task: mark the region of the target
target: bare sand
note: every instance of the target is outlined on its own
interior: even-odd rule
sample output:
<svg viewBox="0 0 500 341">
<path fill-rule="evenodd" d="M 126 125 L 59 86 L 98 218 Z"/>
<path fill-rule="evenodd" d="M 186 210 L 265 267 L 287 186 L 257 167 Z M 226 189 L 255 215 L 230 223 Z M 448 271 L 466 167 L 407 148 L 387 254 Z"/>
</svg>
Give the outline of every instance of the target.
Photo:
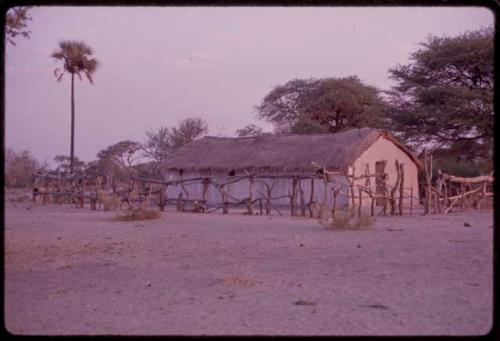
<svg viewBox="0 0 500 341">
<path fill-rule="evenodd" d="M 110 220 L 115 213 L 53 205 L 31 207 L 28 203 L 8 204 L 5 215 L 5 321 L 7 330 L 14 334 L 66 335 L 71 334 L 188 335 L 479 335 L 488 333 L 492 325 L 493 215 L 491 210 L 431 216 L 380 217 L 369 231 L 331 231 L 309 218 L 277 217 L 166 212 L 158 221 L 120 222 Z"/>
</svg>

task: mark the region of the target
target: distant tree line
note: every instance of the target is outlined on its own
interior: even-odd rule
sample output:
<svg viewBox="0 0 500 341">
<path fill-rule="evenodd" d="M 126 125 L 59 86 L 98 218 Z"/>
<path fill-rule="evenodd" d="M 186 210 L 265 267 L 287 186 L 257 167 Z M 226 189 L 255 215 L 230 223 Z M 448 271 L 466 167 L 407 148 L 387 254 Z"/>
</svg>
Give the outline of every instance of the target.
<svg viewBox="0 0 500 341">
<path fill-rule="evenodd" d="M 118 181 L 128 181 L 131 176 L 138 176 L 161 179 L 162 175 L 160 167 L 162 161 L 166 159 L 175 150 L 188 143 L 207 134 L 208 130 L 208 125 L 202 118 L 192 117 L 182 120 L 177 126 L 171 127 L 163 126 L 155 130 L 146 131 L 146 140 L 142 142 L 128 140 L 120 141 L 103 149 L 97 153 L 97 159 L 89 162 L 81 161 L 77 156 L 73 156 L 73 170 L 71 170 L 71 157 L 64 155 L 56 155 L 53 159 L 55 166 L 51 167 L 46 163 L 41 163 L 27 150 L 17 152 L 8 147 L 5 156 L 5 187 L 13 187 L 26 188 L 31 186 L 35 170 L 42 170 L 51 174 L 65 176 L 75 173 L 86 172 L 90 174 L 112 175 Z"/>
</svg>

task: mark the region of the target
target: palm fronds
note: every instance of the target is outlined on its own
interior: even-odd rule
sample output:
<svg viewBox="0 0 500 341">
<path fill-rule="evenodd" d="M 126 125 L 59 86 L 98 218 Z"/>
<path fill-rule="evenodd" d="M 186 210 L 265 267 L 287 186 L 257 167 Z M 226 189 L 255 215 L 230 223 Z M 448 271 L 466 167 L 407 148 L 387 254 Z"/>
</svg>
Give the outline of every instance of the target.
<svg viewBox="0 0 500 341">
<path fill-rule="evenodd" d="M 64 73 L 76 75 L 82 80 L 82 73 L 84 73 L 88 80 L 93 83 L 93 76 L 99 64 L 95 58 L 92 58 L 93 51 L 84 41 L 75 41 L 63 40 L 59 42 L 59 49 L 50 54 L 52 58 L 63 63 L 63 68 L 58 68 L 53 71 L 58 81 L 60 81 Z"/>
</svg>

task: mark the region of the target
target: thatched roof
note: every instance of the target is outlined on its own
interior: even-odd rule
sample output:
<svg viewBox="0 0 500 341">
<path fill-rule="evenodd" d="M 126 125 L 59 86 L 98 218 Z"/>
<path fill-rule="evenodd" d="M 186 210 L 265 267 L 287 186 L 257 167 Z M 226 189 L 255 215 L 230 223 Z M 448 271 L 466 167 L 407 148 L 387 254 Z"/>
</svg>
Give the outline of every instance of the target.
<svg viewBox="0 0 500 341">
<path fill-rule="evenodd" d="M 233 138 L 219 137 L 206 137 L 192 142 L 180 148 L 169 157 L 161 166 L 165 170 L 204 171 L 225 171 L 236 170 L 260 171 L 264 170 L 288 172 L 301 172 L 310 173 L 314 170 L 311 165 L 311 161 L 326 165 L 329 170 L 343 170 L 352 163 L 372 144 L 381 136 L 388 138 L 407 154 L 420 166 L 415 156 L 403 145 L 388 133 L 381 130 L 369 128 L 353 129 L 333 134 L 269 135 Z"/>
</svg>

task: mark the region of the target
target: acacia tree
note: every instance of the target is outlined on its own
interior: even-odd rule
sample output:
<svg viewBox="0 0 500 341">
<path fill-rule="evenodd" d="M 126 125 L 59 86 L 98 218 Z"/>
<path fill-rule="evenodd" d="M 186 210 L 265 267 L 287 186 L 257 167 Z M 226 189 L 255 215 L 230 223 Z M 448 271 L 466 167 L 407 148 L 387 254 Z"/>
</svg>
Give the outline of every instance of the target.
<svg viewBox="0 0 500 341">
<path fill-rule="evenodd" d="M 56 172 L 61 172 L 64 174 L 71 174 L 70 169 L 71 162 L 71 158 L 69 156 L 63 155 L 56 155 L 53 159 L 57 164 L 56 168 L 55 169 Z M 73 168 L 74 166 L 74 171 L 77 172 L 84 170 L 86 167 L 85 162 L 80 160 L 79 159 L 78 157 L 74 156 L 74 160 L 73 161 L 74 163 Z"/>
<path fill-rule="evenodd" d="M 112 145 L 101 151 L 96 155 L 100 159 L 112 160 L 121 167 L 125 169 L 130 169 L 134 163 L 138 160 L 139 156 L 137 152 L 141 150 L 142 147 L 140 143 L 135 141 L 125 140 Z"/>
<path fill-rule="evenodd" d="M 493 27 L 465 33 L 455 37 L 431 37 L 421 44 L 421 48 L 409 56 L 411 61 L 408 65 L 398 65 L 390 70 L 390 77 L 398 83 L 389 93 L 391 109 L 389 117 L 389 125 L 408 143 L 417 147 L 426 144 L 460 154 L 467 159 L 482 158 L 491 158 L 493 133 L 493 91 L 494 87 L 493 70 Z"/>
<path fill-rule="evenodd" d="M 318 132 L 337 132 L 349 128 L 356 128 L 369 126 L 377 127 L 382 125 L 386 105 L 378 95 L 379 91 L 374 87 L 363 84 L 356 76 L 341 78 L 307 79 L 297 79 L 276 87 L 270 92 L 256 108 L 259 117 L 267 120 L 274 124 L 277 132 L 309 133 Z"/>
<path fill-rule="evenodd" d="M 94 58 L 92 58 L 93 52 L 91 48 L 83 41 L 71 41 L 63 40 L 59 42 L 59 49 L 55 51 L 51 55 L 51 57 L 64 64 L 62 68 L 57 68 L 53 71 L 58 81 L 61 81 L 62 77 L 67 73 L 71 75 L 71 135 L 70 158 L 70 172 L 73 173 L 74 167 L 74 124 L 75 116 L 74 93 L 74 82 L 75 74 L 81 81 L 83 73 L 92 85 L 93 83 L 93 76 L 98 66 L 98 61 Z"/>
<path fill-rule="evenodd" d="M 5 36 L 7 41 L 12 45 L 16 46 L 15 39 L 18 35 L 29 39 L 31 32 L 28 28 L 28 21 L 32 20 L 29 14 L 31 7 L 27 6 L 22 6 L 9 9 L 6 14 L 5 23 Z"/>
</svg>

